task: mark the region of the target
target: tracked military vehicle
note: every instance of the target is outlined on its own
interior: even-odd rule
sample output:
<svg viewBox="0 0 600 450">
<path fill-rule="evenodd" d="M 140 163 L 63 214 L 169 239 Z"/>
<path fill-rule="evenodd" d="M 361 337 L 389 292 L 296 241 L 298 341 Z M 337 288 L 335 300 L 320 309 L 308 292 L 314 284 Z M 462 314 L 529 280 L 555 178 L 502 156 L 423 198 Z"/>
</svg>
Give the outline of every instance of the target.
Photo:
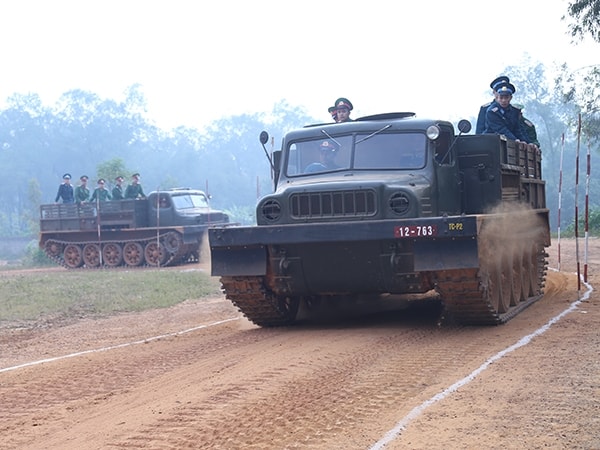
<svg viewBox="0 0 600 450">
<path fill-rule="evenodd" d="M 46 204 L 40 206 L 40 234 L 39 245 L 50 259 L 69 269 L 127 266 L 131 267 L 164 266 L 196 262 L 200 256 L 207 229 L 215 224 L 229 223 L 227 214 L 211 208 L 208 197 L 203 191 L 188 189 L 172 189 L 158 192 L 151 192 L 147 198 L 77 204 Z"/>
<path fill-rule="evenodd" d="M 456 131 L 449 121 L 417 118 L 413 113 L 391 113 L 360 118 L 348 123 L 308 126 L 285 135 L 281 149 L 269 155 L 265 147 L 267 132 L 261 134 L 261 143 L 270 160 L 274 176 L 274 192 L 261 198 L 256 206 L 256 226 L 214 227 L 209 232 L 213 275 L 219 275 L 226 295 L 251 321 L 264 327 L 293 324 L 300 306 L 310 312 L 326 302 L 334 302 L 339 309 L 354 302 L 390 300 L 413 294 L 436 293 L 448 314 L 461 324 L 502 324 L 541 297 L 548 263 L 545 248 L 550 245 L 549 219 L 541 168 L 541 152 L 535 147 L 497 135 L 469 135 L 470 122 L 460 121 Z"/>
</svg>

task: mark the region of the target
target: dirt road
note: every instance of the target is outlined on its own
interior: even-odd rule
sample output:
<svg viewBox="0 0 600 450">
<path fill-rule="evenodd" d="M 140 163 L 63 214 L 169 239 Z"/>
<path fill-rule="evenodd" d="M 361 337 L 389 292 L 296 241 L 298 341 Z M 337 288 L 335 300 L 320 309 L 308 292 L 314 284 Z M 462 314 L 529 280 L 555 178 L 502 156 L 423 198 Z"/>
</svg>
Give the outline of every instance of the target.
<svg viewBox="0 0 600 450">
<path fill-rule="evenodd" d="M 100 320 L 84 320 L 68 326 L 0 331 L 0 449 L 140 449 L 249 449 L 371 449 L 475 449 L 600 448 L 600 304 L 597 292 L 553 325 L 502 356 L 503 351 L 535 331 L 573 304 L 588 288 L 577 289 L 574 240 L 562 240 L 562 272 L 549 271 L 544 298 L 505 325 L 497 327 L 437 326 L 438 311 L 431 307 L 332 322 L 308 323 L 286 329 L 261 329 L 249 323 L 222 297 L 186 302 L 168 310 L 122 315 Z M 589 283 L 600 286 L 600 241 L 590 240 Z M 551 267 L 557 267 L 557 246 L 550 247 Z"/>
</svg>

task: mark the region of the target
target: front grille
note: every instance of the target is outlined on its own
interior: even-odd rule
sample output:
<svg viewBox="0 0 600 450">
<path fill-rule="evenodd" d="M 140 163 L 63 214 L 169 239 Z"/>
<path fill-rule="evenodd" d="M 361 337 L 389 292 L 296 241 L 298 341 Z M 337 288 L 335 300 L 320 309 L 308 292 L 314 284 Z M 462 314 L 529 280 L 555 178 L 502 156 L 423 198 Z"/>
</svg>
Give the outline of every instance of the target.
<svg viewBox="0 0 600 450">
<path fill-rule="evenodd" d="M 290 198 L 290 208 L 292 218 L 297 219 L 330 218 L 331 217 L 366 217 L 375 215 L 377 211 L 376 195 L 374 190 L 345 190 L 341 191 L 319 192 L 293 194 Z"/>
</svg>

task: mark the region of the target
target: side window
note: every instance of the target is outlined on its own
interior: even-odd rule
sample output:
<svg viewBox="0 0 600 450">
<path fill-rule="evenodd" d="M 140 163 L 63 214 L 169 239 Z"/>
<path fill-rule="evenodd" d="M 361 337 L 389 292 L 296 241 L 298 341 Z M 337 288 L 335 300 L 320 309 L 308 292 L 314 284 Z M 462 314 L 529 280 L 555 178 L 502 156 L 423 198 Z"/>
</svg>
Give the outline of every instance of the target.
<svg viewBox="0 0 600 450">
<path fill-rule="evenodd" d="M 170 201 L 168 197 L 169 196 L 163 195 L 160 196 L 159 204 L 160 208 L 169 208 L 170 206 Z"/>
<path fill-rule="evenodd" d="M 294 175 L 298 173 L 299 153 L 296 144 L 292 144 L 289 149 L 288 155 L 287 166 L 285 172 L 286 175 Z"/>
</svg>

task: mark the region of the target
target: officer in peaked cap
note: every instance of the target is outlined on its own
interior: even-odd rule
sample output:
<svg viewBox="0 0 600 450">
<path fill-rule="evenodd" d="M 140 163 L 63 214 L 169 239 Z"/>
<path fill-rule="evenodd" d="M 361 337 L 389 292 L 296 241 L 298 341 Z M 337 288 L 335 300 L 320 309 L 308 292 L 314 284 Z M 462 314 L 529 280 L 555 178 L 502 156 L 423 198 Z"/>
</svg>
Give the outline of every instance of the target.
<svg viewBox="0 0 600 450">
<path fill-rule="evenodd" d="M 490 88 L 494 91 L 496 91 L 495 86 L 501 83 L 505 83 L 503 82 L 509 83 L 510 81 L 509 77 L 505 76 L 499 76 L 490 83 Z"/>
<path fill-rule="evenodd" d="M 480 107 L 480 109 L 477 120 L 475 134 L 483 134 L 485 127 L 485 118 L 486 112 L 492 102 L 488 102 Z M 503 83 L 507 83 L 510 81 L 508 76 L 503 75 L 498 77 L 491 81 L 490 86 L 494 99 L 496 99 L 496 87 Z"/>
<path fill-rule="evenodd" d="M 501 82 L 494 85 L 497 97 L 498 96 L 503 96 L 501 95 L 513 97 L 512 96 L 516 91 L 516 89 L 514 85 L 509 82 Z"/>
<path fill-rule="evenodd" d="M 530 143 L 530 139 L 521 123 L 521 111 L 510 104 L 511 99 L 516 89 L 510 82 L 501 82 L 494 86 L 497 94 L 496 98 L 488 108 L 485 117 L 485 126 L 484 133 L 501 134 L 510 139 Z"/>
<path fill-rule="evenodd" d="M 333 142 L 329 140 L 324 140 L 320 145 L 320 151 L 324 152 L 335 153 L 338 149 L 337 145 L 333 143 Z"/>
<path fill-rule="evenodd" d="M 98 201 L 107 201 L 112 200 L 111 194 L 105 186 L 105 180 L 101 177 L 97 182 L 97 187 L 94 191 L 92 195 L 90 200 L 91 202 Z"/>
<path fill-rule="evenodd" d="M 335 169 L 339 167 L 334 160 L 338 150 L 338 146 L 333 142 L 329 140 L 325 140 L 320 143 L 319 148 L 319 161 L 309 164 L 304 171 L 304 173 L 322 172 L 326 170 Z"/>
<path fill-rule="evenodd" d="M 121 200 L 125 199 L 122 184 L 123 180 L 124 182 L 124 177 L 122 176 L 117 176 L 115 179 L 115 185 L 112 190 L 112 199 L 115 200 Z"/>
<path fill-rule="evenodd" d="M 80 178 L 80 184 L 75 188 L 74 193 L 74 198 L 76 203 L 83 203 L 89 201 L 90 192 L 87 186 L 88 176 L 83 174 Z"/>
<path fill-rule="evenodd" d="M 336 100 L 334 106 L 336 113 L 336 122 L 339 123 L 345 122 L 352 121 L 349 116 L 351 111 L 353 110 L 353 106 L 351 102 L 347 98 L 341 97 Z"/>
<path fill-rule="evenodd" d="M 331 116 L 335 123 L 336 121 L 337 123 L 337 111 L 335 106 L 332 106 L 328 108 L 328 112 L 329 112 Z"/>
<path fill-rule="evenodd" d="M 139 182 L 140 176 L 139 172 L 132 175 L 132 182 L 127 187 L 125 193 L 125 199 L 141 199 L 146 198 L 141 185 Z"/>
<path fill-rule="evenodd" d="M 59 186 L 57 194 L 55 198 L 55 204 L 62 198 L 62 203 L 74 203 L 74 192 L 73 187 L 70 183 L 71 178 L 71 174 L 65 173 L 62 178 L 63 178 L 63 182 Z"/>
</svg>

